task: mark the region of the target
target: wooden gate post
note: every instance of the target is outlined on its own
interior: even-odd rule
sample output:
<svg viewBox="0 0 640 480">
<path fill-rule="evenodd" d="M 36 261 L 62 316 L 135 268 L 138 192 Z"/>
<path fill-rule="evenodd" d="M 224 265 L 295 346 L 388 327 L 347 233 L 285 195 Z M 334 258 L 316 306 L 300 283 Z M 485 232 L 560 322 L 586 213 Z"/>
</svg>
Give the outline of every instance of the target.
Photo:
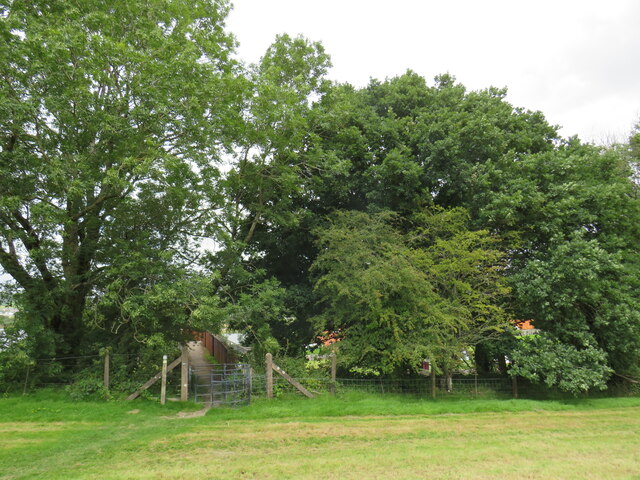
<svg viewBox="0 0 640 480">
<path fill-rule="evenodd" d="M 103 381 L 104 387 L 108 392 L 110 385 L 110 356 L 108 348 L 104 353 L 104 362 Z"/>
<path fill-rule="evenodd" d="M 161 396 L 160 401 L 161 405 L 165 405 L 166 401 L 166 390 L 167 368 L 167 355 L 163 355 L 162 375 L 161 380 Z"/>
<path fill-rule="evenodd" d="M 336 395 L 336 377 L 337 363 L 336 354 L 337 353 L 333 352 L 330 354 L 331 360 L 331 381 L 330 390 L 332 395 Z"/>
<path fill-rule="evenodd" d="M 266 353 L 266 390 L 267 398 L 273 398 L 273 361 L 271 353 Z"/>
<path fill-rule="evenodd" d="M 184 402 L 188 400 L 189 378 L 189 371 L 188 348 L 185 344 L 181 348 L 182 352 L 181 359 L 181 386 L 180 399 Z"/>
</svg>

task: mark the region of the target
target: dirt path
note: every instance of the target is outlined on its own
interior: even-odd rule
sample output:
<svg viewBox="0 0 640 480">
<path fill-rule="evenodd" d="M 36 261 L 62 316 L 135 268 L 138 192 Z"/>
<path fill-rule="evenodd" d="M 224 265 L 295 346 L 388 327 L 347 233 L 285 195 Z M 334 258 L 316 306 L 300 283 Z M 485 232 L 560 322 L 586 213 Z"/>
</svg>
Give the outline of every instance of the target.
<svg viewBox="0 0 640 480">
<path fill-rule="evenodd" d="M 203 408 L 196 411 L 183 411 L 171 416 L 161 417 L 166 419 L 189 418 L 201 417 L 205 415 L 212 406 L 212 395 L 210 383 L 211 373 L 211 365 L 207 360 L 206 353 L 206 349 L 201 341 L 192 341 L 187 344 L 187 351 L 190 368 L 194 375 L 196 384 L 194 390 L 199 388 L 198 392 L 198 396 L 200 400 L 204 397 Z M 208 391 L 206 390 L 204 386 L 208 386 Z M 193 376 L 190 381 L 194 380 Z"/>
<path fill-rule="evenodd" d="M 188 353 L 189 363 L 194 374 L 196 383 L 194 390 L 197 391 L 198 399 L 204 398 L 205 413 L 212 405 L 212 394 L 210 381 L 211 377 L 211 365 L 206 356 L 206 349 L 201 341 L 192 341 L 187 344 L 188 348 Z"/>
<path fill-rule="evenodd" d="M 206 354 L 205 356 L 206 349 L 201 341 L 192 341 L 187 343 L 189 361 L 190 365 L 196 368 L 206 367 L 211 364 L 206 360 Z"/>
</svg>

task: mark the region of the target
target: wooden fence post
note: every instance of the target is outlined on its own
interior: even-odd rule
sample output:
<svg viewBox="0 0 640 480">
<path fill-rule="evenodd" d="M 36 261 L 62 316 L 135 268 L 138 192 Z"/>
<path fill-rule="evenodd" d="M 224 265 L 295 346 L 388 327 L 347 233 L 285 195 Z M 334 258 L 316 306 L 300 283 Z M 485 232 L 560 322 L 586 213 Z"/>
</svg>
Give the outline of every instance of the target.
<svg viewBox="0 0 640 480">
<path fill-rule="evenodd" d="M 28 363 L 27 367 L 25 380 L 23 390 L 23 395 L 26 395 L 27 391 L 28 382 L 30 370 L 30 366 Z"/>
<path fill-rule="evenodd" d="M 188 348 L 185 344 L 181 348 L 182 352 L 181 359 L 181 394 L 180 399 L 184 402 L 188 400 L 189 378 L 189 371 Z"/>
<path fill-rule="evenodd" d="M 299 382 L 288 374 L 278 366 L 276 364 L 272 364 L 272 370 L 276 372 L 286 380 L 299 391 L 304 395 L 309 398 L 314 398 L 314 395 L 308 390 Z"/>
<path fill-rule="evenodd" d="M 161 380 L 161 396 L 160 401 L 161 405 L 165 405 L 166 401 L 166 390 L 167 368 L 167 355 L 163 355 L 162 375 Z"/>
<path fill-rule="evenodd" d="M 267 398 L 273 398 L 273 361 L 271 353 L 266 353 L 266 390 Z"/>
<path fill-rule="evenodd" d="M 518 397 L 518 391 L 517 378 L 516 376 L 512 376 L 512 384 L 513 396 L 516 400 Z"/>
<path fill-rule="evenodd" d="M 127 401 L 132 400 L 138 397 L 142 392 L 150 387 L 156 383 L 162 376 L 162 371 L 159 371 L 137 390 L 126 398 Z M 175 359 L 172 363 L 167 366 L 167 372 L 171 371 L 181 363 L 181 356 Z"/>
<path fill-rule="evenodd" d="M 337 364 L 336 353 L 332 352 L 330 356 L 331 358 L 331 381 L 330 390 L 332 395 L 336 395 L 336 378 Z"/>
<path fill-rule="evenodd" d="M 436 397 L 436 372 L 435 363 L 432 358 L 431 361 L 431 395 L 434 400 Z"/>
<path fill-rule="evenodd" d="M 110 356 L 108 348 L 104 353 L 104 362 L 103 381 L 104 387 L 108 392 L 110 385 Z"/>
<path fill-rule="evenodd" d="M 475 397 L 478 398 L 478 375 L 476 370 L 474 373 L 474 383 Z"/>
</svg>

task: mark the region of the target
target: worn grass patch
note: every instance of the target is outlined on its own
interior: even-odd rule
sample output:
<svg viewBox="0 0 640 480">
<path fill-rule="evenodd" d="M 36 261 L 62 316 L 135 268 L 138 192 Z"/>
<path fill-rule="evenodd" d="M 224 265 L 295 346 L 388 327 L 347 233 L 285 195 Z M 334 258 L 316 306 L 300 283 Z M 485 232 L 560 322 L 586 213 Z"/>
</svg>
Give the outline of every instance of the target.
<svg viewBox="0 0 640 480">
<path fill-rule="evenodd" d="M 0 479 L 310 479 L 523 479 L 599 479 L 640 478 L 640 399 L 606 399 L 558 402 L 498 401 L 434 402 L 414 399 L 370 396 L 265 401 L 237 410 L 213 410 L 205 417 L 188 419 L 164 418 L 190 405 L 169 405 L 164 408 L 150 402 L 123 403 L 71 402 L 62 397 L 0 398 Z M 141 411 L 137 414 L 126 414 L 134 407 Z M 30 420 L 29 411 L 38 416 Z"/>
</svg>

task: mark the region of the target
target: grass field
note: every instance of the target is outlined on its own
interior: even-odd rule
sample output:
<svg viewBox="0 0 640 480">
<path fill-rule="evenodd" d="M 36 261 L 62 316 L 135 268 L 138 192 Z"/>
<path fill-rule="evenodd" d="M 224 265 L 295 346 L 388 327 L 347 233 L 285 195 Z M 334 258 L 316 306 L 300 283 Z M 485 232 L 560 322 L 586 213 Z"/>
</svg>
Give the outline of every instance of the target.
<svg viewBox="0 0 640 480">
<path fill-rule="evenodd" d="M 170 404 L 164 407 L 148 401 L 120 402 L 71 402 L 63 393 L 43 392 L 31 396 L 0 398 L 0 479 L 427 479 L 640 479 L 640 398 L 629 398 L 557 401 L 504 400 L 431 401 L 407 397 L 348 395 L 336 398 L 263 400 L 237 410 L 217 409 L 200 418 L 176 418 L 176 412 L 198 408 L 189 404 Z"/>
</svg>

